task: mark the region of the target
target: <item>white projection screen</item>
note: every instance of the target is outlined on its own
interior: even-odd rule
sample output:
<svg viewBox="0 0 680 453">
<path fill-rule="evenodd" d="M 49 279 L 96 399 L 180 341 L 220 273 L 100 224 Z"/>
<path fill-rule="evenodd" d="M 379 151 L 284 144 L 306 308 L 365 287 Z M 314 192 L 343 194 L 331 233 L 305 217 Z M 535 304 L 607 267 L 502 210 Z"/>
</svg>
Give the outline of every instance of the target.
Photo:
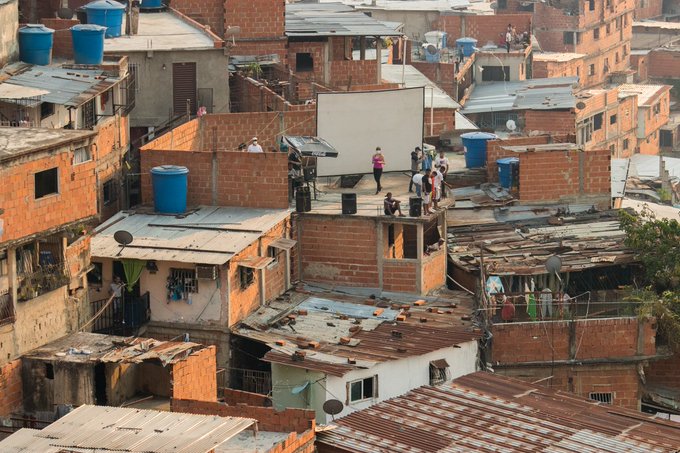
<svg viewBox="0 0 680 453">
<path fill-rule="evenodd" d="M 338 152 L 338 158 L 317 158 L 317 176 L 333 176 L 368 173 L 372 172 L 371 158 L 377 146 L 381 146 L 386 162 L 384 172 L 410 170 L 410 152 L 417 146 L 421 146 L 423 141 L 424 119 L 424 87 L 380 91 L 333 93 L 319 93 L 317 99 L 317 135 L 330 143 Z"/>
</svg>

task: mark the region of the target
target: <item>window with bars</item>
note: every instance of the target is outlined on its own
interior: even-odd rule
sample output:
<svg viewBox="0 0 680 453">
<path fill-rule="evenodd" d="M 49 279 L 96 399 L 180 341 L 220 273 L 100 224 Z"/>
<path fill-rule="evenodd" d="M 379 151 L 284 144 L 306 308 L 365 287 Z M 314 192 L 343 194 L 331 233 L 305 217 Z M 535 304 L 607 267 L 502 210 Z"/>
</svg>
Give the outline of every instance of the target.
<svg viewBox="0 0 680 453">
<path fill-rule="evenodd" d="M 613 404 L 613 394 L 610 392 L 592 392 L 590 393 L 589 394 L 589 399 L 605 404 L 609 404 L 609 405 Z"/>
<path fill-rule="evenodd" d="M 117 201 L 118 199 L 118 192 L 116 189 L 115 179 L 111 179 L 103 183 L 102 187 L 103 193 L 103 201 L 104 205 L 108 205 Z"/>
<path fill-rule="evenodd" d="M 438 359 L 430 362 L 429 368 L 430 380 L 430 385 L 438 385 L 444 383 L 450 379 L 449 365 L 445 359 Z"/>
<path fill-rule="evenodd" d="M 254 281 L 254 271 L 252 268 L 241 266 L 239 266 L 239 273 L 240 283 L 241 289 L 245 289 L 249 287 Z"/>
<path fill-rule="evenodd" d="M 181 292 L 185 294 L 194 293 L 198 293 L 198 281 L 196 277 L 196 273 L 194 269 L 181 269 L 171 268 L 170 271 L 170 277 L 174 283 L 174 284 Z"/>
<path fill-rule="evenodd" d="M 134 92 L 139 92 L 140 86 L 138 74 L 139 74 L 139 65 L 136 63 L 130 63 L 128 67 L 128 71 L 130 76 L 129 85 L 133 87 Z"/>
</svg>

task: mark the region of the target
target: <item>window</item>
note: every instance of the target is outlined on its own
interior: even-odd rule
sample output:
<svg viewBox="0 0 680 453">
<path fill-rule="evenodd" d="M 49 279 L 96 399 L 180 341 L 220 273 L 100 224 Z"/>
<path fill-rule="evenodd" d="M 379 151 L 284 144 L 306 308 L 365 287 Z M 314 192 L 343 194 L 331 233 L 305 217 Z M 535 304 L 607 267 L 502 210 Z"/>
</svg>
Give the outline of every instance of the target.
<svg viewBox="0 0 680 453">
<path fill-rule="evenodd" d="M 604 60 L 603 73 L 606 74 L 609 70 L 609 62 L 608 58 L 605 58 Z"/>
<path fill-rule="evenodd" d="M 55 105 L 52 103 L 47 102 L 43 102 L 40 107 L 41 111 L 41 120 L 42 120 L 50 116 L 54 115 L 55 111 Z"/>
<path fill-rule="evenodd" d="M 660 108 L 660 103 L 658 103 L 653 106 L 653 111 L 655 115 L 657 115 L 659 114 L 661 109 Z"/>
<path fill-rule="evenodd" d="M 611 405 L 613 402 L 613 394 L 610 392 L 603 393 L 599 392 L 593 392 L 589 393 L 589 399 L 602 403 Z"/>
<path fill-rule="evenodd" d="M 429 368 L 430 378 L 430 385 L 438 385 L 450 380 L 449 365 L 445 359 L 439 359 L 430 362 Z"/>
<path fill-rule="evenodd" d="M 612 155 L 615 154 L 615 146 L 613 143 L 611 146 L 610 144 L 609 150 Z"/>
<path fill-rule="evenodd" d="M 595 40 L 599 40 L 600 38 L 600 31 L 599 27 L 598 27 L 593 30 L 593 36 Z"/>
<path fill-rule="evenodd" d="M 617 51 L 615 54 L 615 63 L 617 63 L 618 64 L 620 60 L 619 54 Z"/>
<path fill-rule="evenodd" d="M 565 31 L 564 33 L 563 31 L 563 44 L 569 45 L 573 45 L 574 43 L 574 33 L 569 31 Z"/>
<path fill-rule="evenodd" d="M 103 272 L 103 264 L 99 262 L 92 262 L 92 268 L 87 274 L 87 278 L 88 284 L 92 285 L 101 286 L 102 284 L 103 276 L 102 278 Z"/>
<path fill-rule="evenodd" d="M 86 147 L 77 148 L 74 152 L 74 156 L 73 163 L 75 165 L 90 161 L 92 158 L 90 148 L 86 146 Z"/>
<path fill-rule="evenodd" d="M 313 58 L 311 53 L 296 53 L 296 70 L 299 72 L 312 72 L 314 69 L 314 65 Z"/>
<path fill-rule="evenodd" d="M 254 281 L 254 269 L 242 266 L 239 266 L 239 276 L 241 289 L 245 289 L 249 287 Z"/>
<path fill-rule="evenodd" d="M 102 189 L 103 191 L 103 201 L 104 205 L 108 205 L 117 201 L 118 197 L 118 192 L 116 189 L 115 180 L 111 179 L 103 183 Z"/>
<path fill-rule="evenodd" d="M 34 178 L 35 180 L 35 199 L 37 199 L 50 195 L 58 193 L 58 170 L 56 167 L 51 169 L 36 173 Z"/>
<path fill-rule="evenodd" d="M 589 76 L 593 76 L 595 73 L 595 66 L 596 65 L 592 64 L 590 66 L 589 64 L 589 69 L 588 74 Z"/>
<path fill-rule="evenodd" d="M 52 363 L 45 363 L 45 378 L 51 380 L 55 379 L 54 378 L 54 368 Z"/>
<path fill-rule="evenodd" d="M 273 247 L 268 247 L 268 256 L 274 260 L 266 267 L 271 268 L 275 267 L 278 263 L 279 259 L 279 254 L 281 253 L 281 249 L 280 249 Z"/>
<path fill-rule="evenodd" d="M 136 63 L 130 63 L 128 67 L 128 71 L 130 75 L 130 83 L 135 85 L 134 86 L 134 91 L 138 93 L 140 86 L 139 82 L 140 80 L 138 76 L 139 70 L 139 65 Z"/>
<path fill-rule="evenodd" d="M 196 273 L 194 269 L 173 269 L 170 269 L 169 285 L 171 285 L 173 293 L 182 293 L 182 299 L 188 299 L 187 295 L 191 293 L 198 293 L 198 281 L 196 277 Z"/>
<path fill-rule="evenodd" d="M 588 7 L 589 11 L 594 11 L 595 9 L 595 0 L 588 0 Z"/>
<path fill-rule="evenodd" d="M 82 129 L 92 129 L 96 124 L 96 110 L 95 99 L 93 99 L 83 104 L 82 109 Z"/>
<path fill-rule="evenodd" d="M 617 123 L 617 115 L 615 114 L 610 116 L 610 125 L 613 125 Z"/>
<path fill-rule="evenodd" d="M 625 150 L 629 149 L 629 139 L 624 139 L 623 142 L 623 149 Z"/>
<path fill-rule="evenodd" d="M 606 27 L 606 35 L 609 35 L 611 32 L 611 27 L 610 23 L 607 23 L 605 29 Z"/>
<path fill-rule="evenodd" d="M 5 250 L 1 250 L 0 253 L 0 276 L 3 276 L 8 275 L 8 266 L 7 251 Z"/>
<path fill-rule="evenodd" d="M 626 57 L 628 54 L 628 50 L 627 45 L 624 45 L 623 48 L 622 53 L 623 57 Z"/>
<path fill-rule="evenodd" d="M 592 140 L 593 124 L 593 117 L 590 117 L 583 121 L 583 122 L 579 128 L 580 138 L 580 143 L 583 144 L 587 143 Z"/>
<path fill-rule="evenodd" d="M 509 67 L 505 66 L 482 66 L 482 81 L 509 81 Z"/>
<path fill-rule="evenodd" d="M 624 14 L 620 17 L 622 17 L 624 29 L 628 24 L 627 14 Z"/>
<path fill-rule="evenodd" d="M 668 130 L 661 130 L 660 133 L 660 141 L 659 143 L 661 147 L 672 147 L 673 145 L 673 135 L 672 131 Z M 2 275 L 2 271 L 1 267 L 2 265 L 2 261 L 0 261 L 0 275 Z"/>
<path fill-rule="evenodd" d="M 361 379 L 348 383 L 348 399 L 350 403 L 368 399 L 377 398 L 378 394 L 377 390 L 377 376 L 372 376 L 372 377 Z"/>
<path fill-rule="evenodd" d="M 620 30 L 621 26 L 621 18 L 620 16 L 616 18 L 615 23 L 616 30 Z"/>
<path fill-rule="evenodd" d="M 598 130 L 602 129 L 603 121 L 603 113 L 600 113 L 593 116 L 593 126 L 594 130 Z"/>
<path fill-rule="evenodd" d="M 395 225 L 391 223 L 388 227 L 388 246 L 393 246 L 395 243 Z"/>
</svg>

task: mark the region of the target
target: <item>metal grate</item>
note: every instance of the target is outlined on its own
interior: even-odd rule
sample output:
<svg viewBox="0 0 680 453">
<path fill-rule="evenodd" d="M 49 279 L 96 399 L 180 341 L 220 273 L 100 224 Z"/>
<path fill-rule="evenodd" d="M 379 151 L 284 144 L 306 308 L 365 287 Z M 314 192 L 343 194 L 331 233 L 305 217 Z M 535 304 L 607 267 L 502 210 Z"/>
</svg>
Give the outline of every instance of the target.
<svg viewBox="0 0 680 453">
<path fill-rule="evenodd" d="M 429 369 L 430 375 L 430 385 L 439 385 L 447 382 L 450 378 L 449 367 L 438 367 L 430 363 Z"/>
<path fill-rule="evenodd" d="M 180 289 L 184 294 L 193 293 L 198 293 L 198 282 L 196 276 L 196 271 L 193 269 L 171 269 L 171 278 L 175 285 L 179 285 Z"/>
<path fill-rule="evenodd" d="M 600 403 L 607 404 L 611 405 L 613 402 L 613 394 L 610 392 L 593 392 L 589 393 L 589 399 L 600 402 Z"/>
<path fill-rule="evenodd" d="M 12 323 L 15 321 L 14 307 L 12 298 L 8 291 L 0 293 L 0 325 Z"/>
</svg>

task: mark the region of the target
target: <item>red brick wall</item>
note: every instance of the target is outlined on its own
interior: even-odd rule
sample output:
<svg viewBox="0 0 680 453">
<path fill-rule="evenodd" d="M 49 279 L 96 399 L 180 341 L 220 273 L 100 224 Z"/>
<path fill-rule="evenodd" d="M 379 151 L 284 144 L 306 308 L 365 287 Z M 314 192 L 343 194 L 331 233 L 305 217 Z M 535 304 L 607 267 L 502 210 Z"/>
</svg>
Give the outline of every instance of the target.
<svg viewBox="0 0 680 453">
<path fill-rule="evenodd" d="M 123 158 L 129 143 L 128 127 L 129 117 L 115 116 L 101 121 L 94 129 L 98 132 L 96 144 L 96 168 L 98 183 L 98 197 L 100 209 L 100 219 L 104 221 L 122 209 L 124 197 L 120 191 L 121 183 L 121 175 Z M 116 201 L 105 205 L 104 201 L 103 184 L 111 179 L 115 179 L 115 188 L 119 191 Z"/>
<path fill-rule="evenodd" d="M 14 412 L 21 410 L 23 397 L 22 382 L 21 374 L 22 364 L 21 359 L 16 359 L 0 367 L 0 417 L 8 417 Z"/>
<path fill-rule="evenodd" d="M 430 80 L 451 96 L 455 98 L 456 94 L 455 89 L 455 78 L 454 63 L 437 63 L 415 62 L 411 62 L 412 66 L 425 75 Z"/>
<path fill-rule="evenodd" d="M 172 365 L 171 373 L 172 385 L 172 399 L 188 399 L 200 401 L 213 402 L 217 402 L 216 363 L 216 346 L 209 346 L 199 351 L 192 353 L 183 360 L 177 362 Z"/>
<path fill-rule="evenodd" d="M 429 108 L 424 108 L 424 123 L 425 127 L 424 136 L 438 136 L 444 132 L 455 130 L 455 109 L 435 108 L 432 113 Z"/>
<path fill-rule="evenodd" d="M 201 24 L 209 26 L 211 30 L 220 36 L 224 36 L 225 0 L 172 0 L 171 4 L 172 8 L 196 21 Z"/>
<path fill-rule="evenodd" d="M 70 32 L 69 28 L 80 23 L 77 19 L 70 19 L 72 20 L 53 18 L 42 18 L 40 22 L 49 28 L 56 30 L 53 37 L 53 48 L 52 52 L 53 58 L 57 57 L 71 59 L 73 58 L 73 47 L 71 31 Z"/>
<path fill-rule="evenodd" d="M 575 133 L 576 125 L 576 116 L 573 110 L 526 110 L 524 113 L 525 125 L 524 129 L 526 133 L 534 132 L 551 133 Z"/>
<path fill-rule="evenodd" d="M 489 42 L 500 45 L 501 39 L 504 39 L 505 32 L 509 23 L 515 26 L 517 32 L 520 33 L 527 31 L 531 32 L 531 25 L 532 17 L 531 13 L 510 13 L 512 14 L 494 15 L 441 15 L 438 20 L 434 25 L 439 30 L 447 32 L 447 47 L 455 47 L 455 40 L 462 37 L 470 37 L 478 40 L 477 46 L 481 47 L 485 45 Z"/>
<path fill-rule="evenodd" d="M 142 151 L 151 149 L 162 150 L 187 151 L 202 151 L 201 140 L 201 120 L 194 119 L 177 127 L 153 140 L 141 148 Z"/>
<path fill-rule="evenodd" d="M 288 59 L 291 70 L 295 72 L 296 78 L 299 81 L 315 82 L 324 85 L 325 43 L 321 42 L 297 42 L 293 41 L 288 43 Z M 299 53 L 310 53 L 313 61 L 313 71 L 300 72 L 296 65 L 296 55 Z M 313 98 L 313 91 L 309 84 L 303 83 L 298 85 L 297 93 L 297 98 L 301 100 L 305 100 Z"/>
<path fill-rule="evenodd" d="M 663 0 L 635 0 L 634 18 L 637 21 L 645 19 L 649 19 L 658 17 L 662 15 L 663 5 Z"/>
<path fill-rule="evenodd" d="M 573 59 L 568 61 L 555 61 L 545 60 L 543 61 L 535 55 L 532 64 L 533 78 L 544 78 L 567 77 L 579 77 L 579 85 L 584 86 L 584 76 L 586 73 L 584 59 L 582 58 Z"/>
<path fill-rule="evenodd" d="M 392 260 L 387 260 L 383 262 L 383 290 L 387 291 L 400 292 L 414 294 L 418 293 L 416 278 L 416 270 L 418 265 L 416 261 Z"/>
<path fill-rule="evenodd" d="M 427 294 L 434 290 L 439 288 L 446 284 L 447 260 L 447 255 L 445 250 L 440 250 L 423 259 L 422 278 L 423 281 L 422 294 Z"/>
<path fill-rule="evenodd" d="M 225 30 L 230 26 L 239 26 L 241 31 L 236 39 L 243 39 L 283 37 L 285 29 L 285 0 L 230 0 L 224 2 L 225 14 Z"/>
<path fill-rule="evenodd" d="M 288 408 L 279 412 L 273 408 L 242 405 L 232 406 L 217 402 L 194 401 L 190 400 L 172 399 L 171 404 L 172 412 L 179 412 L 230 417 L 234 416 L 239 417 L 252 418 L 258 421 L 258 429 L 264 431 L 305 433 L 310 430 L 313 434 L 316 425 L 315 420 L 315 412 L 311 410 Z"/>
<path fill-rule="evenodd" d="M 635 78 L 635 82 L 645 82 L 648 77 L 648 58 L 651 59 L 651 56 L 641 55 L 631 55 L 630 59 L 632 68 L 638 72 Z M 680 58 L 678 58 L 678 66 L 680 71 Z M 656 66 L 654 69 L 657 70 Z"/>
<path fill-rule="evenodd" d="M 680 355 L 676 354 L 671 357 L 663 360 L 653 361 L 649 362 L 645 369 L 645 375 L 647 378 L 647 382 L 652 385 L 659 385 L 676 389 L 680 389 L 680 379 L 677 378 L 680 376 Z"/>
<path fill-rule="evenodd" d="M 376 258 L 377 242 L 376 224 L 374 220 L 346 216 L 340 217 L 325 215 L 311 215 L 305 214 L 297 218 L 301 228 L 301 233 L 297 239 L 300 243 L 302 264 L 302 279 L 309 281 L 327 282 L 339 285 L 366 287 L 378 287 L 379 283 Z"/>
<path fill-rule="evenodd" d="M 649 77 L 658 78 L 677 78 L 680 73 L 680 52 L 660 49 L 650 51 L 648 58 L 648 73 Z"/>
<path fill-rule="evenodd" d="M 50 154 L 38 153 L 5 162 L 0 167 L 0 205 L 4 210 L 4 231 L 0 242 L 14 240 L 93 216 L 97 214 L 97 201 L 95 170 L 95 160 L 77 165 L 72 165 L 73 154 L 67 145 Z M 58 167 L 59 193 L 35 200 L 34 173 Z M 77 144 L 81 146 L 91 141 L 81 139 Z"/>
<path fill-rule="evenodd" d="M 352 85 L 356 84 L 363 85 L 380 84 L 377 75 L 377 62 L 374 60 L 335 60 L 330 62 L 330 74 L 331 78 L 330 82 L 332 86 L 340 87 Z"/>
<path fill-rule="evenodd" d="M 570 392 L 589 399 L 591 393 L 612 393 L 614 406 L 640 410 L 640 382 L 636 363 L 632 364 L 594 365 L 562 366 L 533 368 L 520 367 L 516 368 L 495 368 L 496 373 L 521 379 L 530 382 L 541 381 L 537 384 L 554 390 Z"/>
<path fill-rule="evenodd" d="M 487 142 L 487 163 L 486 167 L 487 171 L 487 180 L 490 182 L 498 182 L 498 168 L 496 161 L 501 158 L 508 157 L 516 157 L 516 153 L 501 149 L 501 147 L 508 146 L 516 146 L 531 145 L 546 144 L 551 142 L 551 135 L 542 135 L 540 136 L 515 138 L 507 140 L 492 140 Z"/>
<path fill-rule="evenodd" d="M 142 150 L 141 154 L 142 190 L 142 202 L 149 204 L 153 202 L 152 184 L 149 170 L 158 165 L 175 165 L 184 166 L 189 169 L 187 202 L 189 206 L 206 205 L 235 206 L 257 208 L 288 208 L 287 155 L 283 153 L 265 153 L 259 154 L 240 152 L 231 152 L 221 151 L 217 153 L 217 170 L 216 199 L 213 204 L 212 189 L 212 153 L 187 151 Z"/>
<path fill-rule="evenodd" d="M 263 407 L 267 407 L 271 405 L 271 399 L 266 395 L 249 392 L 228 388 L 223 388 L 221 391 L 221 398 L 224 403 L 231 406 L 234 406 L 238 404 L 244 404 L 248 406 Z"/>
<path fill-rule="evenodd" d="M 493 326 L 493 362 L 505 365 L 533 362 L 545 362 L 570 360 L 569 321 L 497 324 Z M 576 342 L 576 360 L 632 357 L 637 355 L 638 341 L 638 318 L 618 318 L 614 319 L 576 320 L 576 332 L 572 340 Z M 640 355 L 652 355 L 656 353 L 655 338 L 655 329 L 651 322 L 644 321 L 644 345 Z"/>
<path fill-rule="evenodd" d="M 254 112 L 283 111 L 291 109 L 296 109 L 301 106 L 292 105 L 264 84 L 239 73 L 236 73 L 231 75 L 233 86 L 231 104 L 232 102 L 233 112 Z"/>
</svg>

